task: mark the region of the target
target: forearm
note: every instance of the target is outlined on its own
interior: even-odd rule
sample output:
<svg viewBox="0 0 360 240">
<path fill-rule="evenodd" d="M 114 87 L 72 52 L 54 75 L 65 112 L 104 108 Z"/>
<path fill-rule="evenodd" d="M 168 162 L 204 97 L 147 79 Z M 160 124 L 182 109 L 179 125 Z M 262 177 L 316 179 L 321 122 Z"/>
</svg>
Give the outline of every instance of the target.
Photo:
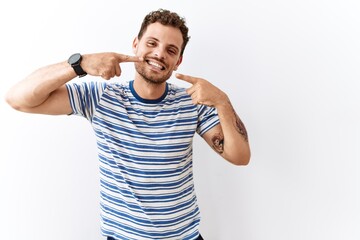
<svg viewBox="0 0 360 240">
<path fill-rule="evenodd" d="M 66 62 L 63 62 L 51 65 L 39 69 L 35 71 L 23 80 L 18 83 L 9 90 L 6 96 L 6 99 L 9 104 L 15 108 L 30 108 L 38 106 L 44 102 L 50 95 L 53 92 L 62 86 L 67 82 L 76 77 L 75 73 L 71 66 Z"/>
<path fill-rule="evenodd" d="M 250 159 L 250 149 L 247 131 L 243 123 L 234 109 L 229 99 L 216 107 L 217 109 L 220 122 L 222 128 L 223 138 L 223 151 L 221 154 L 224 158 L 236 165 L 247 165 Z"/>
</svg>

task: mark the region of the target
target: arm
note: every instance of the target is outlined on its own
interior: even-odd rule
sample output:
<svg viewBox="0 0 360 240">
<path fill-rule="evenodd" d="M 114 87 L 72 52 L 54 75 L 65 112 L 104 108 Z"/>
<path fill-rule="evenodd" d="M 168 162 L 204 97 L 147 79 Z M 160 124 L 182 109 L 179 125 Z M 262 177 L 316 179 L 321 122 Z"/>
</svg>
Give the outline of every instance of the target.
<svg viewBox="0 0 360 240">
<path fill-rule="evenodd" d="M 251 154 L 250 149 L 247 132 L 245 127 L 243 123 L 240 119 L 229 101 L 228 101 L 223 104 L 216 107 L 219 115 L 220 124 L 214 127 L 205 133 L 203 137 L 208 144 L 218 153 L 225 159 L 232 163 L 236 165 L 246 165 L 249 163 Z"/>
<path fill-rule="evenodd" d="M 72 111 L 67 90 L 65 84 L 77 76 L 72 67 L 65 61 L 59 63 L 43 67 L 35 71 L 21 81 L 10 88 L 6 95 L 6 100 L 10 106 L 17 110 L 30 113 L 50 114 L 51 115 L 70 114 Z M 83 55 L 83 59 L 81 65 L 85 72 L 93 76 L 100 76 L 107 80 L 115 76 L 120 76 L 121 72 L 119 63 L 124 62 L 129 62 L 142 61 L 139 57 L 125 55 L 114 53 L 98 53 L 96 54 L 91 54 Z"/>
<path fill-rule="evenodd" d="M 23 80 L 14 85 L 7 93 L 6 100 L 10 106 L 19 111 L 31 113 L 35 113 L 50 114 L 54 115 L 59 114 L 71 114 L 71 109 L 68 94 L 64 84 L 77 76 L 71 66 L 66 62 L 59 63 L 40 68 L 32 73 Z"/>
<path fill-rule="evenodd" d="M 246 165 L 249 163 L 251 155 L 247 132 L 245 127 L 232 106 L 227 95 L 219 89 L 207 81 L 203 79 L 177 74 L 175 77 L 193 84 L 187 91 L 191 96 L 194 104 L 201 104 L 215 107 L 217 110 L 220 122 L 219 124 L 208 131 L 202 136 L 208 144 L 219 154 L 225 159 L 236 165 Z"/>
</svg>

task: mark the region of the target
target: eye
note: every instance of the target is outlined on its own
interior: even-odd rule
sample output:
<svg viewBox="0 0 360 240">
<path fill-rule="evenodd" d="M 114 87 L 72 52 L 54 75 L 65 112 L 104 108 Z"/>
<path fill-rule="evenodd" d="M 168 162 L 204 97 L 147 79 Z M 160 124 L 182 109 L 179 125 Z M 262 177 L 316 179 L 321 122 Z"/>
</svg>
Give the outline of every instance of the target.
<svg viewBox="0 0 360 240">
<path fill-rule="evenodd" d="M 169 54 L 174 55 L 178 54 L 176 53 L 178 52 L 174 49 L 170 49 L 168 50 Z"/>
<path fill-rule="evenodd" d="M 149 41 L 148 40 L 147 45 L 151 47 L 156 45 L 156 42 L 154 41 Z"/>
</svg>

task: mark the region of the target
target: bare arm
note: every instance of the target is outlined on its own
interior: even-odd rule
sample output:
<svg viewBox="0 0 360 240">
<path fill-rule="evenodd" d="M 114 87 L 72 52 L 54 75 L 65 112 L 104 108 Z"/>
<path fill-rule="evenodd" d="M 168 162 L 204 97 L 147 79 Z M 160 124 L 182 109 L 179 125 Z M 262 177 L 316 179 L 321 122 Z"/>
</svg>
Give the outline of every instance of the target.
<svg viewBox="0 0 360 240">
<path fill-rule="evenodd" d="M 71 109 L 67 91 L 64 84 L 77 76 L 71 66 L 66 62 L 59 63 L 40 68 L 32 73 L 23 80 L 14 85 L 7 93 L 6 100 L 14 109 L 25 112 L 32 113 L 53 114 L 51 115 L 62 114 L 67 114 L 71 113 Z"/>
<path fill-rule="evenodd" d="M 51 115 L 69 114 L 72 112 L 68 94 L 65 84 L 77 76 L 73 69 L 66 61 L 43 67 L 33 72 L 23 80 L 14 85 L 6 94 L 6 100 L 10 106 L 17 110 L 30 113 L 50 114 Z M 143 60 L 137 57 L 113 53 L 97 53 L 95 54 L 91 54 L 83 55 L 83 59 L 81 63 L 82 68 L 90 75 L 95 76 L 100 76 L 107 80 L 115 76 L 120 76 L 121 72 L 119 63 L 124 62 L 133 62 Z"/>
<path fill-rule="evenodd" d="M 224 158 L 230 162 L 236 165 L 246 165 L 249 163 L 251 154 L 249 144 L 247 131 L 243 123 L 231 105 L 230 100 L 222 105 L 217 107 L 217 109 L 220 121 L 220 124 L 211 129 L 202 136 L 210 146 L 218 153 Z"/>
<path fill-rule="evenodd" d="M 247 131 L 243 123 L 233 108 L 227 95 L 209 82 L 203 79 L 177 74 L 175 77 L 193 84 L 187 91 L 191 96 L 194 104 L 201 104 L 215 107 L 218 113 L 220 124 L 205 133 L 203 137 L 208 144 L 219 154 L 225 159 L 236 165 L 246 165 L 249 163 L 251 154 Z"/>
</svg>

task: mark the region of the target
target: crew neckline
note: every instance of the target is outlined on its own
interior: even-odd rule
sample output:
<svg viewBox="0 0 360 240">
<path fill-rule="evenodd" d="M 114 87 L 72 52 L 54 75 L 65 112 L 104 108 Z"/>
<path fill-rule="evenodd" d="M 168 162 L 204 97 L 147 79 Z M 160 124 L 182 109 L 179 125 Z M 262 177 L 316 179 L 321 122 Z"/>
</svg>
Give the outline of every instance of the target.
<svg viewBox="0 0 360 240">
<path fill-rule="evenodd" d="M 143 103 L 154 104 L 159 103 L 167 96 L 168 92 L 168 83 L 166 83 L 166 85 L 165 90 L 163 94 L 160 98 L 156 99 L 145 99 L 139 96 L 136 92 L 133 85 L 134 84 L 134 80 L 131 80 L 129 83 L 129 87 L 131 92 L 135 98 L 139 101 Z"/>
</svg>

